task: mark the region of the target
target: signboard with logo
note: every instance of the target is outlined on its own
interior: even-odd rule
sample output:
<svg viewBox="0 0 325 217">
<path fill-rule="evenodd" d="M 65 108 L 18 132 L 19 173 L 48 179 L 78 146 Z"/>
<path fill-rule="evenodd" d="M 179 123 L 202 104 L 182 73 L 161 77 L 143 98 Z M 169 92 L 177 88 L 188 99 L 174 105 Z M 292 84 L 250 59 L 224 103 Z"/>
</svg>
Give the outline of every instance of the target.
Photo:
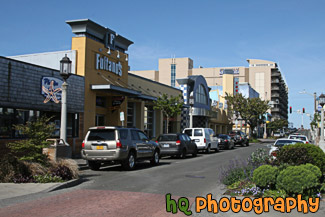
<svg viewBox="0 0 325 217">
<path fill-rule="evenodd" d="M 230 69 L 220 69 L 220 75 L 227 74 L 239 74 L 239 68 L 234 68 Z"/>
<path fill-rule="evenodd" d="M 49 103 L 47 102 L 51 101 L 55 103 L 59 103 L 61 99 L 61 95 L 62 91 L 61 87 L 63 83 L 63 80 L 53 77 L 42 77 L 41 84 L 41 96 L 42 94 L 45 98 L 44 103 Z"/>
<path fill-rule="evenodd" d="M 122 76 L 122 66 L 120 62 L 117 63 L 110 60 L 109 60 L 107 56 L 101 56 L 101 55 L 97 53 L 98 54 L 95 54 L 96 61 L 95 59 L 96 67 L 95 65 L 96 70 L 103 70 L 111 72 L 119 76 Z"/>
</svg>

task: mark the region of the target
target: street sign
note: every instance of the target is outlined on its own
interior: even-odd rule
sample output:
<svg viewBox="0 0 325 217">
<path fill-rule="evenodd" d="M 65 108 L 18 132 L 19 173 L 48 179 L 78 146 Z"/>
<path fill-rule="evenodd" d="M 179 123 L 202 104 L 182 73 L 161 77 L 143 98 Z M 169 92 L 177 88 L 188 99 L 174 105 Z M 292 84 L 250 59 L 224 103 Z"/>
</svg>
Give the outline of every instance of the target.
<svg viewBox="0 0 325 217">
<path fill-rule="evenodd" d="M 320 105 L 318 105 L 317 110 L 320 111 L 321 111 L 322 106 Z"/>
<path fill-rule="evenodd" d="M 124 112 L 120 112 L 120 121 L 124 121 Z"/>
</svg>

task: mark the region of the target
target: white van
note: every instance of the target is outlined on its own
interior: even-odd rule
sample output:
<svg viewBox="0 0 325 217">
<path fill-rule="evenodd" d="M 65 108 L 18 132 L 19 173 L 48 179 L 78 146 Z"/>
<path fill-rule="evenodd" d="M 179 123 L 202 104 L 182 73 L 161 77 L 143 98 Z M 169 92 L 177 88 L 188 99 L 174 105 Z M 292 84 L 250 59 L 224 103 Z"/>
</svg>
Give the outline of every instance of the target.
<svg viewBox="0 0 325 217">
<path fill-rule="evenodd" d="M 213 135 L 215 135 L 213 130 L 210 128 L 185 128 L 183 131 L 183 133 L 187 134 L 191 139 L 195 141 L 198 150 L 204 150 L 207 152 L 205 153 L 210 153 L 211 149 L 215 150 L 217 152 L 219 151 L 218 140 L 218 138 Z"/>
</svg>

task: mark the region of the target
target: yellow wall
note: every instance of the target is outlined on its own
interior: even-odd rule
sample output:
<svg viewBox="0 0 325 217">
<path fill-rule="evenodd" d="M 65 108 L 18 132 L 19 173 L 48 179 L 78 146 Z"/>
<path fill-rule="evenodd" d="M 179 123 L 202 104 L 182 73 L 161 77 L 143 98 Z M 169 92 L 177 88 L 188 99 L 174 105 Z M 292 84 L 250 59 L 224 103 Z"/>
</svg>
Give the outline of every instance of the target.
<svg viewBox="0 0 325 217">
<path fill-rule="evenodd" d="M 120 79 L 121 83 L 127 85 L 128 81 L 128 62 L 124 53 L 120 52 L 120 59 L 117 58 L 117 51 L 112 50 L 110 55 L 107 54 L 108 49 L 101 43 L 86 37 L 72 37 L 72 50 L 77 50 L 77 55 L 76 74 L 83 76 L 85 76 L 85 94 L 84 117 L 84 137 L 89 127 L 95 126 L 95 122 L 96 114 L 105 115 L 105 125 L 123 125 L 119 120 L 119 114 L 122 110 L 125 114 L 125 122 L 126 124 L 127 101 L 127 97 L 118 110 L 111 110 L 108 108 L 112 106 L 112 96 L 118 96 L 118 94 L 113 94 L 105 92 L 91 90 L 91 85 L 101 84 L 106 85 L 111 84 L 106 80 L 103 77 L 113 80 Z M 96 54 L 108 57 L 109 60 L 115 62 L 120 62 L 122 66 L 122 75 L 121 77 L 112 72 L 101 70 L 96 70 Z M 107 96 L 106 108 L 100 107 L 96 107 L 96 96 Z"/>
</svg>

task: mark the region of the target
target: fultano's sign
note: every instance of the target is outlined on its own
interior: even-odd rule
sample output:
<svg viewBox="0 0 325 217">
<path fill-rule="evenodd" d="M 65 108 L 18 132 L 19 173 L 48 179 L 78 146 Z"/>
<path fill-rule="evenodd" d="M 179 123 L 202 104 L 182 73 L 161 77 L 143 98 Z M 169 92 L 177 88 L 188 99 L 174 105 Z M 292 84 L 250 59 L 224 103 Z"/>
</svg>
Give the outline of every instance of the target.
<svg viewBox="0 0 325 217">
<path fill-rule="evenodd" d="M 122 66 L 120 62 L 117 63 L 109 60 L 108 57 L 104 56 L 99 55 L 101 54 L 96 54 L 95 59 L 96 57 L 96 70 L 103 70 L 111 72 L 116 74 L 117 75 L 122 76 Z"/>
</svg>

